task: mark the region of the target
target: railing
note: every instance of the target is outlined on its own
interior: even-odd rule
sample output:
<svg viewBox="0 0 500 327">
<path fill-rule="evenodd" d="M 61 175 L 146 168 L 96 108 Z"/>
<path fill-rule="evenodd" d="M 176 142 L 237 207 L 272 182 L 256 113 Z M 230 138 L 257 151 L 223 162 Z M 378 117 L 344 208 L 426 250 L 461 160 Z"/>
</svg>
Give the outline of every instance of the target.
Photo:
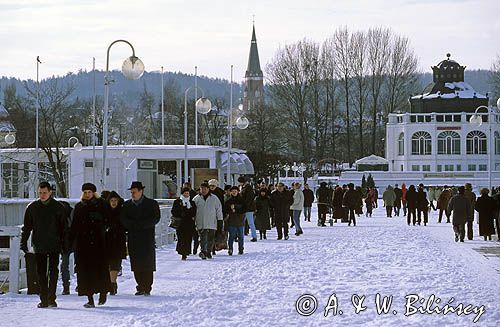
<svg viewBox="0 0 500 327">
<path fill-rule="evenodd" d="M 9 259 L 9 269 L 8 273 L 9 287 L 9 293 L 18 293 L 20 284 L 20 274 L 25 273 L 25 269 L 21 269 L 21 259 L 20 248 L 21 226 L 0 226 L 0 236 L 8 236 L 10 240 L 9 241 L 9 247 L 8 251 L 4 251 L 0 251 L 0 254 L 7 252 Z M 0 272 L 0 280 L 4 281 L 6 276 L 5 272 Z M 2 254 L 1 257 L 5 257 Z"/>
<path fill-rule="evenodd" d="M 160 205 L 160 209 L 161 215 L 160 222 L 156 225 L 155 232 L 155 236 L 156 246 L 159 247 L 168 244 L 174 243 L 175 239 L 175 229 L 168 227 L 170 223 L 171 211 L 171 205 Z"/>
</svg>

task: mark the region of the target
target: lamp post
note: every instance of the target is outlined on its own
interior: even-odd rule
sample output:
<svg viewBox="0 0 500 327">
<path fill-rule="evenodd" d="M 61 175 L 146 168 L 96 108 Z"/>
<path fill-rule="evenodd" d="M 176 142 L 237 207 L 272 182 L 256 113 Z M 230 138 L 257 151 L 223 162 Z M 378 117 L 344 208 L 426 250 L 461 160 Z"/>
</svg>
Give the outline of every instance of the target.
<svg viewBox="0 0 500 327">
<path fill-rule="evenodd" d="M 187 182 L 189 180 L 188 161 L 187 151 L 188 147 L 188 128 L 187 124 L 188 120 L 187 113 L 187 98 L 188 92 L 194 87 L 190 87 L 185 90 L 184 105 L 184 182 Z M 195 103 L 195 113 L 207 114 L 211 109 L 211 104 L 210 100 L 204 97 L 204 92 L 202 88 L 196 87 L 202 91 L 202 97 L 198 99 Z"/>
<path fill-rule="evenodd" d="M 293 172 L 294 170 L 294 177 L 297 177 L 297 172 L 299 169 L 299 168 L 296 163 L 295 161 L 291 168 L 292 170 Z"/>
<path fill-rule="evenodd" d="M 286 174 L 286 178 L 288 178 L 288 171 L 290 170 L 290 166 L 288 164 L 284 166 L 283 169 L 284 169 Z"/>
<path fill-rule="evenodd" d="M 165 143 L 165 134 L 164 115 L 164 75 L 163 66 L 161 66 L 161 121 L 161 144 L 164 145 Z"/>
<path fill-rule="evenodd" d="M 470 117 L 469 121 L 472 125 L 477 126 L 481 126 L 483 122 L 482 117 L 477 113 L 481 109 L 486 109 L 488 116 L 488 140 L 487 144 L 488 164 L 488 187 L 491 193 L 492 191 L 492 171 L 494 167 L 492 167 L 492 161 L 491 157 L 494 150 L 493 144 L 494 138 L 492 135 L 492 124 L 496 121 L 496 117 L 495 117 L 497 113 L 494 111 L 493 107 L 487 106 L 482 105 L 482 106 L 477 107 L 474 113 L 475 114 Z M 497 107 L 500 111 L 500 97 L 497 101 Z"/>
<path fill-rule="evenodd" d="M 97 142 L 96 141 L 97 128 L 96 125 L 96 78 L 95 61 L 95 57 L 93 57 L 93 93 L 92 114 L 92 156 L 93 160 L 92 171 L 92 178 L 93 184 L 95 184 L 96 174 L 96 158 L 95 147 Z"/>
<path fill-rule="evenodd" d="M 102 188 L 106 189 L 106 155 L 108 140 L 108 111 L 109 85 L 111 81 L 109 78 L 109 55 L 111 47 L 115 44 L 121 42 L 128 44 L 132 50 L 132 55 L 125 60 L 122 65 L 122 72 L 125 77 L 130 80 L 135 80 L 141 77 L 144 72 L 144 65 L 140 59 L 135 56 L 135 50 L 131 43 L 125 40 L 114 40 L 109 46 L 107 50 L 105 80 L 104 104 L 103 121 L 103 137 L 102 144 L 103 152 L 102 175 L 101 180 Z"/>
<path fill-rule="evenodd" d="M 71 188 L 70 189 L 71 177 L 71 141 L 75 140 L 76 142 L 73 146 L 74 149 L 79 152 L 82 151 L 83 147 L 78 138 L 73 136 L 68 139 L 68 160 L 67 158 L 68 164 L 68 180 L 67 185 L 68 183 L 68 189 L 67 196 L 69 197 L 70 192 Z"/>
<path fill-rule="evenodd" d="M 228 144 L 227 167 L 227 176 L 226 181 L 227 185 L 232 185 L 231 176 L 231 162 L 232 140 L 233 118 L 232 114 L 233 110 L 233 65 L 231 65 L 230 84 L 230 105 L 228 115 Z M 239 117 L 236 121 L 237 128 L 241 129 L 245 129 L 248 127 L 249 123 L 248 119 L 245 117 Z M 237 107 L 241 110 L 243 109 L 243 105 L 241 104 Z"/>
<path fill-rule="evenodd" d="M 39 71 L 39 65 L 42 63 L 38 55 L 36 59 L 37 71 L 36 76 L 37 82 L 37 86 L 36 99 L 37 103 L 35 107 L 36 111 L 35 134 L 35 189 L 38 185 L 39 179 L 39 122 L 39 116 L 40 98 L 40 94 Z"/>
</svg>

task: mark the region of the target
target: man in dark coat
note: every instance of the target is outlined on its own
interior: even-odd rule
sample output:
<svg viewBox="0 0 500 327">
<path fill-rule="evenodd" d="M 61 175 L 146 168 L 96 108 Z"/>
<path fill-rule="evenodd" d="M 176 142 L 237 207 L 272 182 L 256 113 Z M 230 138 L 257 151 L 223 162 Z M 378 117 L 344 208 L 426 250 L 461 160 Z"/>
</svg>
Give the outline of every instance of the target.
<svg viewBox="0 0 500 327">
<path fill-rule="evenodd" d="M 244 202 L 245 206 L 245 217 L 251 231 L 251 235 L 252 237 L 251 242 L 257 242 L 257 234 L 254 219 L 255 203 L 254 205 L 255 194 L 253 189 L 246 178 L 241 175 L 238 179 L 238 183 L 240 184 L 241 192 L 240 194 Z"/>
<path fill-rule="evenodd" d="M 349 211 L 348 218 L 349 216 L 349 221 L 348 226 L 350 226 L 352 221 L 354 226 L 356 226 L 355 213 L 355 211 L 361 201 L 361 194 L 354 189 L 354 184 L 350 183 L 349 182 L 347 192 L 344 194 L 343 199 L 343 206 L 347 208 Z"/>
<path fill-rule="evenodd" d="M 459 193 L 448 201 L 448 206 L 446 212 L 447 216 L 451 216 L 451 212 L 453 212 L 453 228 L 455 235 L 455 240 L 457 243 L 460 238 L 460 242 L 464 242 L 465 232 L 465 224 L 470 218 L 473 214 L 473 209 L 470 202 L 464 194 L 465 190 L 465 186 L 461 186 L 457 189 Z"/>
<path fill-rule="evenodd" d="M 326 182 L 322 182 L 321 181 L 320 186 L 316 192 L 317 203 L 318 211 L 318 221 L 317 225 L 320 226 L 326 226 L 325 224 L 326 220 L 326 216 L 329 210 L 329 206 L 331 201 L 331 191 L 327 188 L 327 184 Z"/>
<path fill-rule="evenodd" d="M 234 241 L 237 236 L 238 240 L 238 254 L 242 256 L 244 249 L 244 239 L 243 232 L 245 221 L 245 204 L 242 197 L 239 194 L 239 189 L 236 185 L 230 188 L 230 197 L 226 201 L 224 207 L 224 211 L 226 214 L 224 220 L 226 224 L 229 233 L 228 244 L 228 255 L 232 256 L 233 252 L 233 247 Z"/>
<path fill-rule="evenodd" d="M 150 294 L 153 282 L 153 273 L 156 269 L 155 244 L 155 226 L 160 220 L 160 209 L 157 201 L 148 198 L 144 196 L 144 187 L 141 182 L 134 181 L 129 189 L 131 194 L 131 199 L 125 202 L 121 214 L 121 222 L 128 232 L 128 250 L 130 258 L 131 266 L 137 285 L 137 291 L 134 295 L 142 295 L 149 296 Z"/>
<path fill-rule="evenodd" d="M 63 249 L 66 216 L 64 208 L 60 203 L 52 198 L 52 186 L 47 182 L 41 182 L 38 187 L 38 191 L 39 199 L 29 204 L 26 209 L 24 217 L 24 223 L 22 228 L 21 241 L 21 250 L 27 253 L 28 249 L 27 243 L 31 233 L 32 235 L 32 242 L 37 264 L 37 272 L 40 288 L 40 302 L 37 308 L 57 307 L 56 301 L 56 291 L 58 276 L 59 255 Z"/>
<path fill-rule="evenodd" d="M 310 222 L 311 214 L 312 203 L 314 202 L 314 194 L 312 190 L 311 191 L 307 182 L 304 186 L 304 190 L 302 191 L 304 196 L 304 207 L 303 205 L 304 213 L 305 221 L 306 221 Z"/>
<path fill-rule="evenodd" d="M 472 190 L 472 184 L 470 183 L 465 183 L 464 185 L 465 189 L 465 193 L 464 194 L 468 199 L 471 204 L 472 208 L 475 208 L 476 199 L 476 195 L 475 194 Z M 467 233 L 467 238 L 470 240 L 474 239 L 473 238 L 473 228 L 474 216 L 473 214 L 467 222 L 467 229 L 466 227 Z"/>
<path fill-rule="evenodd" d="M 428 210 L 429 202 L 427 198 L 427 194 L 424 190 L 424 186 L 423 184 L 419 184 L 418 192 L 417 193 L 416 197 L 416 201 L 418 216 L 418 225 L 422 224 L 421 223 L 421 217 L 423 213 L 424 219 L 424 225 L 425 227 L 428 221 Z"/>
<path fill-rule="evenodd" d="M 395 216 L 399 216 L 402 202 L 402 198 L 403 194 L 401 189 L 398 186 L 398 184 L 395 184 L 394 192 L 396 196 L 394 203 L 394 210 Z"/>
<path fill-rule="evenodd" d="M 284 236 L 285 241 L 289 239 L 288 231 L 289 211 L 290 206 L 293 202 L 292 197 L 289 196 L 288 192 L 284 190 L 284 183 L 278 183 L 277 190 L 274 191 L 271 196 L 271 205 L 273 209 L 274 221 L 276 225 L 278 236 L 277 240 L 281 240 Z"/>
</svg>

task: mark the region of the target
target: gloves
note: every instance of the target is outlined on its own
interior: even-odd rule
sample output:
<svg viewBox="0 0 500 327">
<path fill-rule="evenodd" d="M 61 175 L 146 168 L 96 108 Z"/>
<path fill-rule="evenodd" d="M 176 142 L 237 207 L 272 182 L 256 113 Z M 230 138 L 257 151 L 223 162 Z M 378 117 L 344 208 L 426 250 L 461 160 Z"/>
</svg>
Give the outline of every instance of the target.
<svg viewBox="0 0 500 327">
<path fill-rule="evenodd" d="M 20 248 L 25 254 L 29 252 L 27 244 L 21 244 Z"/>
<path fill-rule="evenodd" d="M 222 231 L 223 227 L 223 221 L 221 220 L 217 220 L 217 230 L 218 232 Z"/>
</svg>

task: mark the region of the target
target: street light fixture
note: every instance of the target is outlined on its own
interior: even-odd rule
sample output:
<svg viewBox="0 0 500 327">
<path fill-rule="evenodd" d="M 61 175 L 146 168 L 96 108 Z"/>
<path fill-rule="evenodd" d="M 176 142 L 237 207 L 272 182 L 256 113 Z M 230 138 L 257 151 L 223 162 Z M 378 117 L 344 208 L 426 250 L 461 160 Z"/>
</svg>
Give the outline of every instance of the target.
<svg viewBox="0 0 500 327">
<path fill-rule="evenodd" d="M 187 182 L 189 179 L 188 158 L 187 154 L 188 146 L 188 129 L 187 100 L 187 96 L 189 92 L 194 87 L 190 87 L 185 90 L 184 105 L 184 182 Z M 204 97 L 204 90 L 196 85 L 195 89 L 200 89 L 202 93 L 202 97 L 198 99 L 195 103 L 195 113 L 208 114 L 211 110 L 211 104 L 210 100 Z"/>
<path fill-rule="evenodd" d="M 68 195 L 69 195 L 71 188 L 70 189 L 71 177 L 71 141 L 76 141 L 74 145 L 73 144 L 73 149 L 79 152 L 82 151 L 83 147 L 78 138 L 73 136 L 68 139 L 68 160 L 67 158 L 68 166 L 68 183 L 67 181 L 68 187 Z M 65 152 L 63 149 L 63 154 L 65 154 Z"/>
<path fill-rule="evenodd" d="M 494 150 L 493 144 L 494 138 L 492 135 L 492 125 L 496 119 L 497 112 L 494 111 L 494 107 L 486 106 L 482 105 L 482 106 L 477 107 L 473 115 L 469 118 L 469 123 L 477 127 L 481 126 L 483 122 L 481 115 L 477 114 L 480 109 L 486 109 L 488 117 L 488 132 L 489 130 L 487 146 L 488 162 L 488 187 L 491 193 L 492 191 L 492 171 L 495 167 L 492 167 L 492 161 L 491 157 Z M 497 107 L 500 111 L 500 97 L 497 101 Z"/>
<path fill-rule="evenodd" d="M 7 145 L 11 145 L 15 143 L 16 139 L 15 135 L 14 135 L 10 129 L 6 127 L 2 127 L 1 129 L 0 127 L 0 132 L 7 130 L 7 135 L 5 135 L 4 140 Z"/>
<path fill-rule="evenodd" d="M 114 40 L 109 46 L 107 50 L 105 81 L 104 103 L 103 122 L 103 138 L 102 142 L 103 150 L 103 161 L 101 183 L 104 190 L 106 187 L 106 154 L 108 142 L 108 117 L 109 87 L 111 81 L 109 78 L 109 55 L 111 47 L 115 44 L 121 42 L 128 44 L 132 50 L 132 55 L 125 60 L 122 65 L 122 73 L 128 80 L 136 80 L 142 76 L 145 68 L 143 62 L 139 58 L 135 56 L 135 50 L 131 43 L 125 40 Z"/>
</svg>

